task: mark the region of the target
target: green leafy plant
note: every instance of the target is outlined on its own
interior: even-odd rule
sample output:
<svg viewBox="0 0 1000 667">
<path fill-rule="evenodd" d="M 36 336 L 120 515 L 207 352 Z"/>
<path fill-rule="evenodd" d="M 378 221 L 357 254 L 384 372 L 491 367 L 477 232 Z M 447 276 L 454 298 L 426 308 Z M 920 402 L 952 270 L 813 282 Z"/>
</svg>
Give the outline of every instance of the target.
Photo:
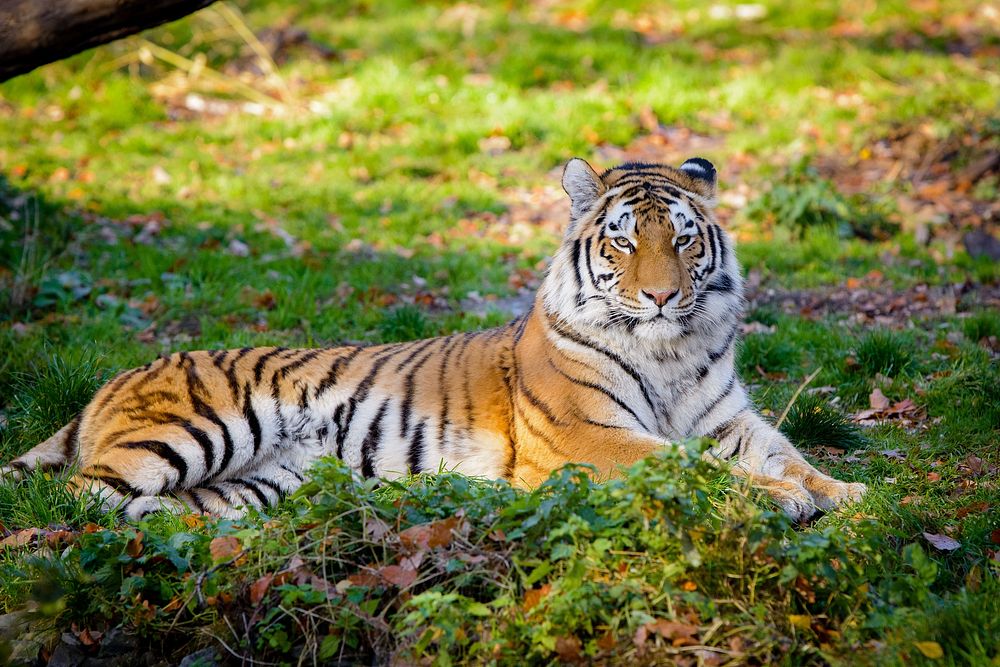
<svg viewBox="0 0 1000 667">
<path fill-rule="evenodd" d="M 802 160 L 791 168 L 780 180 L 747 207 L 746 212 L 752 220 L 769 221 L 793 230 L 801 238 L 808 229 L 816 227 L 834 228 L 844 237 L 856 236 L 868 240 L 887 239 L 898 231 L 898 225 L 890 220 L 890 211 L 885 203 L 863 195 L 847 196 L 838 191 L 832 182 L 819 176 L 808 160 Z"/>
</svg>

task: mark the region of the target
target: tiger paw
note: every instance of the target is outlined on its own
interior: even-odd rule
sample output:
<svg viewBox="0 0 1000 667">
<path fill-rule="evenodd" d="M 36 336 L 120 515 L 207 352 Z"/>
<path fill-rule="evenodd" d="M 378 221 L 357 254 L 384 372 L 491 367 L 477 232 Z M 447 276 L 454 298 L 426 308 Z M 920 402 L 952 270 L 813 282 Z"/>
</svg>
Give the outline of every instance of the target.
<svg viewBox="0 0 1000 667">
<path fill-rule="evenodd" d="M 865 484 L 842 482 L 838 480 L 827 478 L 806 485 L 814 501 L 816 507 L 825 511 L 831 510 L 848 503 L 860 501 L 867 488 Z"/>
<path fill-rule="evenodd" d="M 805 488 L 794 482 L 774 480 L 770 480 L 768 484 L 760 485 L 779 506 L 785 514 L 794 521 L 799 522 L 805 521 L 817 511 L 817 507 L 811 495 Z"/>
</svg>

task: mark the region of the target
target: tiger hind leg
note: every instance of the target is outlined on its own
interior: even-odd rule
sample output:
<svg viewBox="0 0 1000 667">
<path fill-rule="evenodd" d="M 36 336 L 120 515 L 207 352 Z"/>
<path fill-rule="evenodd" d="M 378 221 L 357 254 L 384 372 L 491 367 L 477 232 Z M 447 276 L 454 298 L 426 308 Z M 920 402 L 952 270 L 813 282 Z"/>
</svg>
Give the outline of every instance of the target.
<svg viewBox="0 0 1000 667">
<path fill-rule="evenodd" d="M 304 479 L 301 473 L 293 466 L 271 461 L 240 472 L 223 480 L 206 480 L 188 488 L 177 488 L 152 492 L 140 485 L 134 485 L 117 475 L 110 467 L 96 465 L 70 479 L 70 486 L 79 492 L 88 492 L 96 495 L 107 512 L 120 508 L 129 520 L 136 521 L 151 513 L 163 511 L 176 514 L 197 513 L 235 519 L 242 517 L 250 509 L 261 510 L 274 505 L 301 485 Z"/>
<path fill-rule="evenodd" d="M 27 452 L 23 454 L 6 465 L 0 466 L 0 480 L 15 480 L 20 479 L 30 472 L 37 469 L 46 470 L 58 470 L 68 465 L 76 458 L 78 451 L 77 433 L 79 428 L 80 417 L 78 416 L 50 437 Z"/>
<path fill-rule="evenodd" d="M 274 461 L 269 461 L 224 479 L 186 489 L 175 491 L 172 495 L 193 510 L 200 513 L 235 519 L 241 517 L 250 509 L 261 510 L 275 505 L 301 485 L 304 479 L 302 475 L 295 467 Z"/>
</svg>

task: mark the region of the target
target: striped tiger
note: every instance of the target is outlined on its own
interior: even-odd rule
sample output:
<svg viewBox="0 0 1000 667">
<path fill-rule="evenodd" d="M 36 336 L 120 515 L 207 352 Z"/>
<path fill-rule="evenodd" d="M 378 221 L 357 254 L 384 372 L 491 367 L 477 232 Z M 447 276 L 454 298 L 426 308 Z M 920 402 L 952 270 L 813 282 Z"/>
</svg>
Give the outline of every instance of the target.
<svg viewBox="0 0 1000 667">
<path fill-rule="evenodd" d="M 101 389 L 77 418 L 4 469 L 9 474 L 74 465 L 76 472 L 68 482 L 73 491 L 95 493 L 107 508 L 121 507 L 131 520 L 162 510 L 240 517 L 248 508 L 267 508 L 301 485 L 313 461 L 333 454 L 363 476 L 389 478 L 444 468 L 532 488 L 567 462 L 589 463 L 606 476 L 686 436 L 710 436 L 718 443 L 707 455 L 733 463 L 733 470 L 769 491 L 786 513 L 798 520 L 862 496 L 865 486 L 837 481 L 812 467 L 784 436 L 755 412 L 733 366 L 743 304 L 741 272 L 729 236 L 715 221 L 716 170 L 709 161 L 694 157 L 678 167 L 628 162 L 599 174 L 579 157 L 565 166 L 562 182 L 572 205 L 568 230 L 528 313 L 499 328 L 402 343 L 317 349 L 256 348 L 175 353 L 118 375 Z"/>
</svg>

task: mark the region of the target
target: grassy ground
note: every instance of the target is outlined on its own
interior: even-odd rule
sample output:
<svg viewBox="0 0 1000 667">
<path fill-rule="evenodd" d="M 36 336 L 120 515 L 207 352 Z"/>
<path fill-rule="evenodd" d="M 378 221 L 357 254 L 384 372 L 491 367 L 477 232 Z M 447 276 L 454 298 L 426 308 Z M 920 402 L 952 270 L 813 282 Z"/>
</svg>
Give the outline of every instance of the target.
<svg viewBox="0 0 1000 667">
<path fill-rule="evenodd" d="M 447 475 L 382 488 L 356 487 L 335 464 L 325 464 L 302 496 L 271 514 L 235 524 L 157 517 L 134 529 L 67 496 L 57 480 L 40 475 L 0 489 L 0 606 L 10 613 L 0 623 L 20 654 L 71 650 L 59 634 L 69 631 L 81 656 L 143 650 L 174 659 L 207 646 L 272 662 L 380 660 L 607 662 L 996 664 L 998 660 L 1000 402 L 998 264 L 969 256 L 958 242 L 961 230 L 996 221 L 997 171 L 969 177 L 978 161 L 1000 148 L 997 8 L 957 2 L 879 3 L 859 10 L 825 2 L 756 4 L 547 2 L 491 4 L 262 2 L 211 8 L 176 24 L 55 64 L 0 87 L 0 460 L 27 449 L 70 418 L 108 374 L 176 349 L 402 340 L 496 324 L 532 292 L 566 217 L 557 168 L 575 154 L 604 167 L 629 157 L 674 161 L 701 154 L 721 167 L 723 218 L 738 238 L 753 297 L 739 363 L 760 405 L 777 419 L 805 377 L 820 369 L 781 425 L 822 468 L 872 488 L 860 506 L 795 528 L 724 476 L 681 456 L 645 462 L 627 482 L 595 487 L 567 471 L 534 495 Z"/>
</svg>

